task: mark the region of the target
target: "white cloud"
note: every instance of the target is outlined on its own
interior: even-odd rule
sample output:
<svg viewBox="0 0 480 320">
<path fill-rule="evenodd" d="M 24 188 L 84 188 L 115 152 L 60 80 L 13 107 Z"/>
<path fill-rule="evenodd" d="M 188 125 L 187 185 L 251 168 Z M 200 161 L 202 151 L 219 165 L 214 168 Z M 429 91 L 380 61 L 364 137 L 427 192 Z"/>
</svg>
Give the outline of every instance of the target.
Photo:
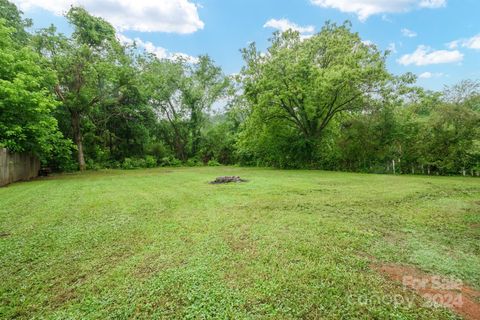
<svg viewBox="0 0 480 320">
<path fill-rule="evenodd" d="M 422 78 L 427 79 L 432 77 L 432 73 L 430 72 L 425 72 L 421 74 L 420 73 L 419 78 Z"/>
<path fill-rule="evenodd" d="M 469 39 L 468 38 L 464 44 L 465 47 L 472 49 L 480 49 L 480 34 L 477 35 Z"/>
<path fill-rule="evenodd" d="M 174 53 L 170 52 L 166 49 L 155 45 L 149 41 L 144 41 L 137 37 L 137 38 L 133 39 L 129 38 L 122 34 L 118 33 L 117 37 L 120 42 L 124 44 L 131 45 L 136 44 L 137 47 L 143 49 L 147 52 L 155 55 L 159 59 L 168 59 L 170 60 L 183 59 L 190 63 L 194 63 L 198 62 L 198 58 L 184 53 L 178 53 L 180 52 Z"/>
<path fill-rule="evenodd" d="M 447 44 L 447 46 L 451 49 L 455 49 L 459 47 L 459 46 L 472 49 L 480 50 L 480 34 L 479 34 L 467 39 L 462 39 L 453 41 Z"/>
<path fill-rule="evenodd" d="M 381 18 L 382 18 L 383 21 L 391 23 L 394 22 L 385 14 L 383 14 Z"/>
<path fill-rule="evenodd" d="M 446 0 L 422 0 L 421 2 L 420 0 L 419 6 L 423 8 L 436 8 L 445 7 L 446 5 Z"/>
<path fill-rule="evenodd" d="M 450 42 L 446 44 L 448 48 L 453 49 L 455 49 L 459 47 L 460 40 L 457 40 Z"/>
<path fill-rule="evenodd" d="M 51 12 L 58 15 L 64 14 L 69 9 L 71 5 L 77 5 L 82 6 L 94 15 L 102 17 L 111 23 L 119 30 L 131 30 L 145 32 L 164 32 L 185 34 L 192 33 L 204 27 L 204 23 L 200 20 L 198 12 L 198 6 L 189 0 L 137 0 L 133 1 L 129 0 L 13 0 L 24 12 L 33 8 L 40 8 Z"/>
<path fill-rule="evenodd" d="M 270 19 L 265 23 L 263 27 L 266 28 L 273 28 L 279 30 L 283 32 L 288 30 L 290 29 L 296 31 L 297 31 L 302 34 L 309 34 L 314 33 L 316 27 L 312 26 L 300 26 L 292 22 L 287 19 Z"/>
<path fill-rule="evenodd" d="M 401 28 L 401 32 L 403 36 L 407 37 L 412 38 L 417 36 L 417 33 L 413 31 L 406 28 L 403 28 L 402 30 Z"/>
<path fill-rule="evenodd" d="M 419 78 L 426 79 L 442 77 L 443 75 L 443 73 L 434 73 L 428 72 L 424 72 L 419 75 Z"/>
<path fill-rule="evenodd" d="M 463 54 L 456 50 L 448 51 L 450 50 L 433 50 L 429 47 L 421 45 L 417 47 L 417 48 L 413 53 L 404 55 L 396 61 L 402 65 L 409 65 L 413 64 L 418 66 L 422 66 L 426 65 L 448 63 L 459 62 L 463 60 Z"/>
<path fill-rule="evenodd" d="M 352 13 L 356 14 L 361 21 L 366 21 L 370 16 L 378 14 L 406 12 L 416 8 L 435 8 L 444 7 L 446 4 L 446 0 L 310 0 L 313 4 L 321 7 L 337 9 L 343 12 Z"/>
</svg>

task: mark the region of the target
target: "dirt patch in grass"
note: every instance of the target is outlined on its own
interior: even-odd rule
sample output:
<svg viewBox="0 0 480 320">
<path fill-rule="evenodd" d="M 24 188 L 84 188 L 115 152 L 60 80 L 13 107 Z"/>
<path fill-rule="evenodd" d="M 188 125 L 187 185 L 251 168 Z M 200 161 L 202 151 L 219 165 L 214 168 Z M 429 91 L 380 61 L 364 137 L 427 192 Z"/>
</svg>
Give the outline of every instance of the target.
<svg viewBox="0 0 480 320">
<path fill-rule="evenodd" d="M 392 264 L 375 264 L 371 267 L 378 271 L 392 280 L 402 283 L 405 289 L 409 289 L 414 291 L 425 299 L 434 304 L 441 305 L 452 310 L 466 319 L 471 320 L 480 320 L 480 292 L 465 285 L 461 281 L 457 279 L 427 274 L 411 266 Z"/>
<path fill-rule="evenodd" d="M 67 303 L 72 300 L 74 300 L 78 298 L 78 296 L 74 288 L 69 288 L 62 291 L 53 297 L 51 304 L 55 307 L 59 307 Z"/>
<path fill-rule="evenodd" d="M 228 239 L 227 242 L 231 249 L 235 252 L 241 252 L 246 253 L 253 256 L 256 255 L 256 248 L 254 243 L 249 239 L 247 235 L 241 235 L 239 238 L 235 239 Z"/>
<path fill-rule="evenodd" d="M 88 276 L 85 274 L 73 274 L 71 275 L 67 275 L 68 278 L 62 280 L 58 279 L 54 286 L 52 290 L 55 294 L 50 300 L 50 304 L 55 308 L 57 308 L 75 299 L 80 298 L 76 290 L 80 287 L 88 280 Z"/>
<path fill-rule="evenodd" d="M 153 254 L 145 256 L 142 261 L 139 262 L 132 271 L 133 276 L 138 279 L 147 279 L 161 272 L 163 272 L 169 269 L 179 267 L 184 264 L 184 260 L 179 258 L 177 259 L 169 260 L 164 256 L 158 253 L 158 254 L 153 253 Z"/>
</svg>

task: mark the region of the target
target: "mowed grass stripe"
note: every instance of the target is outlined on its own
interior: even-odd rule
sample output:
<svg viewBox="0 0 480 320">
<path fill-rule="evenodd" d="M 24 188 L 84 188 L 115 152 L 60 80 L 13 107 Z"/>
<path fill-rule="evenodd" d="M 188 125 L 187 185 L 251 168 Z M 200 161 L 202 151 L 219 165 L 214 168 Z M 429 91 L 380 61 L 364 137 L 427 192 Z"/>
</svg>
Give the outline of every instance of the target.
<svg viewBox="0 0 480 320">
<path fill-rule="evenodd" d="M 326 318 L 452 319 L 456 317 L 449 309 L 427 307 L 423 299 L 380 274 L 371 267 L 372 263 L 391 263 L 412 265 L 428 273 L 457 277 L 474 288 L 480 289 L 480 230 L 480 183 L 478 179 L 450 177 L 388 176 L 300 170 L 282 171 L 270 169 L 226 167 L 168 168 L 126 171 L 102 171 L 57 176 L 0 188 L 0 230 L 8 235 L 0 238 L 0 297 L 0 318 L 86 318 L 90 319 L 121 318 L 212 318 L 259 319 Z M 207 183 L 220 175 L 239 175 L 249 182 L 227 185 L 211 185 Z M 413 304 L 394 304 L 392 299 L 397 293 L 413 300 Z"/>
</svg>

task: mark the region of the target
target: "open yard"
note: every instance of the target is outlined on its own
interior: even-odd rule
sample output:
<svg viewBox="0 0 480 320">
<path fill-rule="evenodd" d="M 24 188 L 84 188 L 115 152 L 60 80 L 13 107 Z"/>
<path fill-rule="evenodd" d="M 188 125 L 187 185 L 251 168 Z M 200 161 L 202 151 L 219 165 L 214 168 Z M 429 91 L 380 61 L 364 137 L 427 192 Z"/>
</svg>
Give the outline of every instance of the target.
<svg viewBox="0 0 480 320">
<path fill-rule="evenodd" d="M 161 318 L 280 319 L 304 318 L 317 319 L 362 318 L 391 319 L 455 319 L 461 316 L 471 320 L 477 317 L 480 283 L 480 180 L 472 178 L 371 175 L 316 171 L 290 171 L 229 167 L 202 167 L 198 168 L 167 168 L 127 171 L 103 171 L 61 175 L 29 182 L 17 183 L 0 189 L 0 318 L 91 319 Z M 447 308 L 433 306 L 422 296 L 427 291 L 405 285 L 403 276 L 423 279 L 434 275 L 462 280 L 455 292 L 462 295 L 463 306 Z M 221 175 L 238 175 L 250 181 L 225 185 L 212 185 L 207 183 Z"/>
</svg>

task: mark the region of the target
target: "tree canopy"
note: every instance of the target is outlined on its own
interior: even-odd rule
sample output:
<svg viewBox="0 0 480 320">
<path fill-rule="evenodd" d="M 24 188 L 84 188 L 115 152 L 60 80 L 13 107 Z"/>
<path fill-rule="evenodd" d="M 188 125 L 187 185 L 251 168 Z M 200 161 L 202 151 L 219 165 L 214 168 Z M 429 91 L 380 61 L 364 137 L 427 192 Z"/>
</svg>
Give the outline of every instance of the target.
<svg viewBox="0 0 480 320">
<path fill-rule="evenodd" d="M 4 20 L 0 18 L 0 145 L 16 152 L 32 152 L 44 158 L 51 156 L 56 148 L 62 143 L 63 135 L 58 129 L 57 121 L 53 114 L 58 105 L 50 89 L 53 85 L 55 78 L 54 72 L 42 65 L 42 57 L 35 53 L 31 48 L 21 46 L 21 42 L 17 44 L 15 36 L 20 32 L 12 27 L 7 27 Z"/>
<path fill-rule="evenodd" d="M 296 157 L 303 163 L 316 160 L 323 133 L 334 118 L 341 113 L 360 111 L 381 93 L 382 88 L 391 76 L 385 68 L 385 56 L 374 47 L 363 43 L 358 35 L 351 32 L 348 24 L 338 26 L 328 22 L 319 33 L 305 40 L 298 32 L 290 31 L 274 34 L 266 54 L 259 53 L 253 45 L 243 51 L 247 66 L 243 70 L 243 79 L 245 94 L 252 108 L 252 114 L 247 124 L 247 133 L 243 135 L 241 143 L 248 149 L 253 144 L 252 152 L 257 153 L 257 149 L 266 150 L 265 143 L 271 147 L 277 143 L 266 136 L 279 134 L 279 149 L 271 149 L 272 154 L 258 153 L 260 157 L 278 158 L 279 163 L 272 164 L 288 163 L 293 164 L 292 157 Z M 280 150 L 289 148 L 293 153 Z M 296 147 L 290 149 L 293 142 Z"/>
<path fill-rule="evenodd" d="M 54 25 L 32 33 L 28 31 L 32 23 L 8 0 L 0 0 L 0 145 L 16 152 L 33 152 L 41 158 L 44 165 L 59 170 L 150 167 L 161 165 L 237 164 L 271 166 L 285 168 L 310 168 L 385 173 L 480 175 L 480 81 L 467 79 L 436 93 L 417 86 L 413 74 L 394 76 L 386 66 L 387 53 L 361 39 L 348 21 L 341 25 L 327 22 L 317 34 L 306 37 L 292 30 L 274 33 L 267 50 L 259 51 L 254 43 L 241 50 L 245 63 L 239 75 L 228 76 L 207 54 L 188 60 L 180 56 L 161 58 L 141 50 L 133 43 L 120 43 L 114 27 L 104 19 L 92 15 L 82 7 L 72 7 L 64 16 L 74 31 L 69 35 L 59 33 Z"/>
</svg>

